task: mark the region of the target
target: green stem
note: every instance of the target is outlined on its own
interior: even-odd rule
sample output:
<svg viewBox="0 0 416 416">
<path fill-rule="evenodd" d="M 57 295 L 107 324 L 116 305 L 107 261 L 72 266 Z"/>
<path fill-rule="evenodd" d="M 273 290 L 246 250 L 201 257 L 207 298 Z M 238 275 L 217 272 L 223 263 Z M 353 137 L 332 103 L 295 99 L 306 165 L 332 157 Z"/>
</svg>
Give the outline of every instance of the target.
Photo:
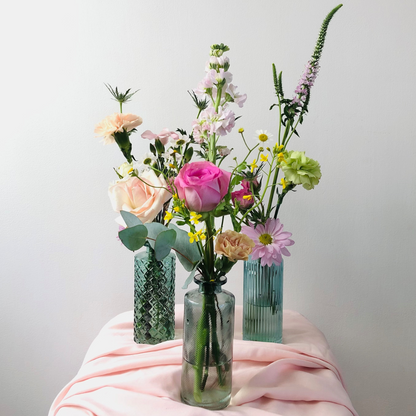
<svg viewBox="0 0 416 416">
<path fill-rule="evenodd" d="M 119 102 L 120 108 L 120 113 L 122 113 L 122 102 Z"/>
<path fill-rule="evenodd" d="M 242 224 L 244 220 L 251 211 L 252 211 L 262 204 L 262 202 L 265 196 L 266 190 L 267 192 L 269 182 L 270 180 L 271 172 L 268 173 L 266 184 L 262 194 L 258 202 L 245 212 L 245 213 L 241 219 L 240 218 L 239 224 Z"/>
<path fill-rule="evenodd" d="M 269 201 L 266 213 L 267 215 L 265 216 L 269 217 L 270 215 L 272 204 L 274 197 L 275 190 L 277 182 L 279 172 L 279 168 L 276 168 L 274 176 L 271 190 L 270 194 Z"/>
</svg>

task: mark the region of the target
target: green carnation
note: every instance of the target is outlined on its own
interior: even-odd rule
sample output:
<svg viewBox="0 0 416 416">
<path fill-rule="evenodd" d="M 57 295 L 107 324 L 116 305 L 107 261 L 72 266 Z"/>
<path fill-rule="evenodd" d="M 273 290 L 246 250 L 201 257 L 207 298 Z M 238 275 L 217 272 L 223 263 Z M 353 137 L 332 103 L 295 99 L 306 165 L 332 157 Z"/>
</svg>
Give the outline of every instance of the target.
<svg viewBox="0 0 416 416">
<path fill-rule="evenodd" d="M 317 185 L 321 176 L 320 166 L 318 162 L 305 156 L 305 152 L 294 151 L 290 151 L 285 154 L 285 158 L 281 161 L 280 166 L 284 173 L 286 180 L 298 185 L 302 185 L 307 190 L 313 189 L 315 185 Z"/>
</svg>

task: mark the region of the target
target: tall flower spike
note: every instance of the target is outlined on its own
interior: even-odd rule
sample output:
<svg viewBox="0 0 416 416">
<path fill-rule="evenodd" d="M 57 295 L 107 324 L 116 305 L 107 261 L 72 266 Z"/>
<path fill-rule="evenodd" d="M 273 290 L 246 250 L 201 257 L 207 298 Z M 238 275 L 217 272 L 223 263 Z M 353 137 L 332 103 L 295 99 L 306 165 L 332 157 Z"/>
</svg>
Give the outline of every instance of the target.
<svg viewBox="0 0 416 416">
<path fill-rule="evenodd" d="M 316 44 L 315 49 L 310 61 L 307 64 L 304 74 L 303 74 L 295 91 L 296 95 L 293 99 L 291 103 L 296 105 L 301 108 L 300 120 L 302 123 L 302 117 L 308 110 L 308 106 L 310 99 L 310 90 L 313 85 L 319 70 L 319 61 L 321 57 L 327 32 L 329 24 L 334 15 L 342 6 L 342 3 L 336 7 L 327 15 L 322 24 L 320 32 Z"/>
</svg>

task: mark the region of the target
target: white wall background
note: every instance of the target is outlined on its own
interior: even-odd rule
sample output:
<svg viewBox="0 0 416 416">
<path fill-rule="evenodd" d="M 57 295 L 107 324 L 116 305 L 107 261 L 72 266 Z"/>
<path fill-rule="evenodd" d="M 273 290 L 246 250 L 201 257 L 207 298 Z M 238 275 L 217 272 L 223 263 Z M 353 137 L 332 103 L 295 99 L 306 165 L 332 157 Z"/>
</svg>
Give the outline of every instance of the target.
<svg viewBox="0 0 416 416">
<path fill-rule="evenodd" d="M 132 308 L 132 255 L 115 240 L 117 228 L 107 195 L 107 184 L 115 178 L 111 169 L 124 161 L 116 146 L 103 146 L 93 133 L 94 124 L 118 109 L 102 83 L 106 82 L 121 89 L 141 88 L 126 110 L 144 117 L 143 129 L 188 128 L 196 114 L 186 91 L 195 87 L 203 75 L 210 44 L 224 42 L 230 46 L 231 71 L 240 91 L 249 95 L 239 123 L 250 137 L 259 127 L 276 133 L 276 113 L 267 111 L 274 100 L 271 72 L 272 61 L 283 72 L 285 92 L 292 92 L 312 52 L 322 20 L 337 3 L 327 0 L 317 2 L 272 0 L 255 1 L 143 1 L 123 0 L 8 2 L 0 29 L 2 48 L 1 80 L 2 130 L 0 145 L 1 214 L 1 273 L 0 414 L 5 416 L 44 415 L 60 389 L 76 374 L 86 350 L 102 326 L 115 315 Z M 414 117 L 416 32 L 415 28 L 416 2 L 409 0 L 347 0 L 330 25 L 319 76 L 313 90 L 309 114 L 300 129 L 301 139 L 293 139 L 293 146 L 321 162 L 324 178 L 314 191 L 300 191 L 285 200 L 280 219 L 297 240 L 285 265 L 285 307 L 302 312 L 325 333 L 342 368 L 353 404 L 361 416 L 409 416 L 415 414 L 416 364 L 414 347 L 416 343 L 415 141 Z M 229 276 L 228 288 L 242 304 L 242 268 L 237 266 Z M 146 149 L 147 144 L 136 134 L 133 145 L 136 156 Z M 231 147 L 239 148 L 237 132 L 225 138 Z M 179 271 L 177 297 L 179 303 L 184 293 L 180 288 L 184 275 Z"/>
</svg>

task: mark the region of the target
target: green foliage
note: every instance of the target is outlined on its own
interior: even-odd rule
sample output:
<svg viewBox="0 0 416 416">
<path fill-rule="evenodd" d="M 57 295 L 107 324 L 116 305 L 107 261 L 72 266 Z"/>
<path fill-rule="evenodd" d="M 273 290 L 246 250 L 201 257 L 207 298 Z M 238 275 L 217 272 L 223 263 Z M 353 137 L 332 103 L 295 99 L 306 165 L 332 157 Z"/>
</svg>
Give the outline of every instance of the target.
<svg viewBox="0 0 416 416">
<path fill-rule="evenodd" d="M 145 225 L 148 231 L 148 242 L 153 249 L 155 249 L 155 242 L 159 234 L 168 229 L 162 224 L 157 222 L 154 222 L 146 224 Z"/>
<path fill-rule="evenodd" d="M 121 151 L 129 163 L 131 163 L 134 158 L 131 154 L 132 148 L 132 146 L 129 137 L 129 133 L 123 130 L 124 131 L 119 132 L 115 132 L 113 135 L 114 138 Z"/>
<path fill-rule="evenodd" d="M 133 214 L 127 211 L 122 211 L 124 210 L 120 211 L 121 216 L 125 222 L 128 228 L 129 227 L 133 227 L 137 225 L 143 225 L 142 221 L 137 217 Z"/>
<path fill-rule="evenodd" d="M 164 153 L 165 152 L 165 148 L 161 141 L 159 140 L 161 139 L 156 139 L 155 142 L 155 147 L 157 151 L 158 154 L 160 155 Z"/>
<path fill-rule="evenodd" d="M 135 92 L 130 93 L 131 89 L 129 89 L 124 93 L 119 92 L 117 87 L 116 86 L 115 91 L 109 84 L 105 84 L 105 85 L 111 94 L 114 98 L 114 99 L 120 103 L 124 103 L 130 101 L 131 97 L 136 93 L 140 90 L 133 91 Z"/>
<path fill-rule="evenodd" d="M 191 97 L 196 107 L 201 111 L 205 110 L 208 106 L 208 101 L 207 99 L 201 100 L 197 97 L 194 91 L 190 92 L 189 90 L 188 93 Z"/>
<path fill-rule="evenodd" d="M 341 4 L 336 7 L 327 15 L 322 24 L 321 28 L 313 55 L 312 54 L 311 64 L 315 63 L 316 62 L 320 59 L 324 45 L 325 39 L 329 24 L 334 15 L 342 6 L 342 4 Z"/>
<path fill-rule="evenodd" d="M 174 245 L 176 240 L 176 232 L 171 229 L 167 229 L 167 230 L 160 232 L 155 241 L 154 248 L 156 260 L 160 261 L 164 259 L 170 252 Z"/>
<path fill-rule="evenodd" d="M 275 91 L 276 95 L 281 99 L 285 98 L 284 97 L 284 94 L 282 84 L 282 70 L 279 74 L 279 76 L 277 76 L 275 64 L 274 63 L 272 64 L 273 76 Z"/>
<path fill-rule="evenodd" d="M 174 230 L 177 234 L 175 243 L 173 247 L 175 250 L 178 259 L 186 270 L 190 272 L 198 264 L 202 257 L 199 251 L 198 247 L 196 243 L 190 243 L 188 234 L 184 231 L 175 226 L 174 224 L 170 223 L 169 228 Z"/>
<path fill-rule="evenodd" d="M 197 268 L 193 269 L 195 270 L 192 270 L 185 282 L 183 286 L 182 285 L 182 289 L 187 289 L 189 285 L 192 281 L 193 280 L 197 270 Z"/>
<path fill-rule="evenodd" d="M 185 151 L 184 156 L 185 162 L 187 163 L 192 159 L 193 153 L 193 147 L 190 147 Z"/>
<path fill-rule="evenodd" d="M 147 235 L 148 233 L 147 228 L 143 225 L 137 225 L 132 227 L 127 228 L 119 232 L 119 237 L 122 242 L 129 250 L 134 251 L 138 250 L 145 244 Z"/>
</svg>

